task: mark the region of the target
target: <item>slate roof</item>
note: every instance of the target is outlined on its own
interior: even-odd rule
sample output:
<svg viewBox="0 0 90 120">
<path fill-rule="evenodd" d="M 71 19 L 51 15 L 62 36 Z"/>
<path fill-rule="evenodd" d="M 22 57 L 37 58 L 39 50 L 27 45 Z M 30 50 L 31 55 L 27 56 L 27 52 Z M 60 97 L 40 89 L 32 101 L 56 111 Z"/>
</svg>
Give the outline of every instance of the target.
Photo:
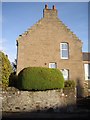
<svg viewBox="0 0 90 120">
<path fill-rule="evenodd" d="M 90 61 L 90 52 L 83 52 L 83 61 Z"/>
</svg>

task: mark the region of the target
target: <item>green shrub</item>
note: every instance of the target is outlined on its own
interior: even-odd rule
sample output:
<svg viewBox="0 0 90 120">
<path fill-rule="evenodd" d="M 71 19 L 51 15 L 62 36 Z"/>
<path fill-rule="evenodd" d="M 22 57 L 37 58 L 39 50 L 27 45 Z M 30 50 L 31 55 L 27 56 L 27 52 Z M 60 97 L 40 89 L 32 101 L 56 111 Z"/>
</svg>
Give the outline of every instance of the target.
<svg viewBox="0 0 90 120">
<path fill-rule="evenodd" d="M 2 81 L 2 88 L 3 87 L 8 87 L 9 83 L 9 77 L 13 70 L 12 71 L 12 67 L 7 55 L 4 55 L 6 54 L 1 51 L 0 52 L 0 81 L 2 78 L 2 80 L 0 83 L 1 84 Z"/>
<path fill-rule="evenodd" d="M 18 77 L 17 88 L 25 90 L 42 90 L 55 89 L 59 89 L 64 87 L 64 79 L 62 73 L 61 74 L 60 70 L 56 69 L 45 68 L 41 67 L 30 67 L 23 69 L 18 75 Z"/>
<path fill-rule="evenodd" d="M 18 77 L 14 71 L 13 74 L 12 72 L 9 78 L 9 86 L 12 87 L 10 86 L 17 87 L 17 83 Z"/>
<path fill-rule="evenodd" d="M 68 80 L 64 82 L 64 88 L 75 88 L 76 84 L 75 86 L 75 81 L 73 80 Z"/>
</svg>

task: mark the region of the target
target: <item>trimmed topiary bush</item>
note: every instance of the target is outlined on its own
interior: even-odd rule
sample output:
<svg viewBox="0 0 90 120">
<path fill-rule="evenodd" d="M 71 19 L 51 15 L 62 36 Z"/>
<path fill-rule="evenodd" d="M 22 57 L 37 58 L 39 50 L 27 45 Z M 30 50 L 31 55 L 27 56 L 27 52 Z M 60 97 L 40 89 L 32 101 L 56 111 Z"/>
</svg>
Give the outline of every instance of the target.
<svg viewBox="0 0 90 120">
<path fill-rule="evenodd" d="M 44 90 L 55 89 L 59 89 L 64 87 L 64 79 L 62 73 L 59 71 L 61 70 L 48 68 L 38 67 L 27 67 L 29 68 L 24 68 L 18 75 L 18 79 L 17 86 L 19 89 L 26 90 Z"/>
<path fill-rule="evenodd" d="M 74 80 L 68 80 L 64 82 L 64 88 L 75 88 L 76 85 Z"/>
</svg>

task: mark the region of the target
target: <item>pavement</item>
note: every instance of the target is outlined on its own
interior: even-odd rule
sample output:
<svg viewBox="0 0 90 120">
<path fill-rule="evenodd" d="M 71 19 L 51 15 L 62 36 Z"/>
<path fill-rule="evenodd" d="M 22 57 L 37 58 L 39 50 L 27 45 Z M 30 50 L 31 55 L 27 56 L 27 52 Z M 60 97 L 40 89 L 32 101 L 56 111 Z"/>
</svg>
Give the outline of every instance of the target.
<svg viewBox="0 0 90 120">
<path fill-rule="evenodd" d="M 81 118 L 79 119 L 83 119 L 88 120 L 90 113 L 90 112 L 85 112 L 71 113 L 37 113 L 23 112 L 12 112 L 14 113 L 8 112 L 3 112 L 2 115 L 2 120 L 7 119 L 14 119 L 12 120 L 19 118 L 17 119 L 23 118 L 21 119 L 25 119 L 40 118 L 66 118 L 64 119 L 69 118 L 73 118 L 76 119 L 74 118 L 78 119 Z"/>
</svg>

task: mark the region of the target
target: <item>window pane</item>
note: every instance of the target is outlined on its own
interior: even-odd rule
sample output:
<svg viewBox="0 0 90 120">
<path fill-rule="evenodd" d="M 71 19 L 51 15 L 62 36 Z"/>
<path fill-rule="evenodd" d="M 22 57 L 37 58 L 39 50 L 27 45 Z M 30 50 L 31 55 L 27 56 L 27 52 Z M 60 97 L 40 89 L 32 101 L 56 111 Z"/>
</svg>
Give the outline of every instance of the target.
<svg viewBox="0 0 90 120">
<path fill-rule="evenodd" d="M 61 59 L 68 59 L 68 58 L 69 54 L 68 56 L 69 52 L 68 47 L 68 43 L 61 43 L 60 46 L 60 53 Z"/>
<path fill-rule="evenodd" d="M 68 59 L 68 51 L 66 50 L 62 50 L 62 57 L 67 57 Z"/>
<path fill-rule="evenodd" d="M 55 68 L 55 63 L 53 63 L 52 66 L 52 68 Z"/>
<path fill-rule="evenodd" d="M 62 49 L 68 49 L 68 44 L 66 43 L 62 43 Z"/>
<path fill-rule="evenodd" d="M 85 76 L 85 80 L 88 80 L 89 76 L 89 65 L 88 64 L 84 64 Z"/>
<path fill-rule="evenodd" d="M 90 81 L 90 64 L 88 64 L 88 78 Z"/>
<path fill-rule="evenodd" d="M 49 68 L 56 68 L 56 63 L 49 63 Z"/>
<path fill-rule="evenodd" d="M 88 64 L 88 71 L 90 77 L 90 64 Z"/>
</svg>

